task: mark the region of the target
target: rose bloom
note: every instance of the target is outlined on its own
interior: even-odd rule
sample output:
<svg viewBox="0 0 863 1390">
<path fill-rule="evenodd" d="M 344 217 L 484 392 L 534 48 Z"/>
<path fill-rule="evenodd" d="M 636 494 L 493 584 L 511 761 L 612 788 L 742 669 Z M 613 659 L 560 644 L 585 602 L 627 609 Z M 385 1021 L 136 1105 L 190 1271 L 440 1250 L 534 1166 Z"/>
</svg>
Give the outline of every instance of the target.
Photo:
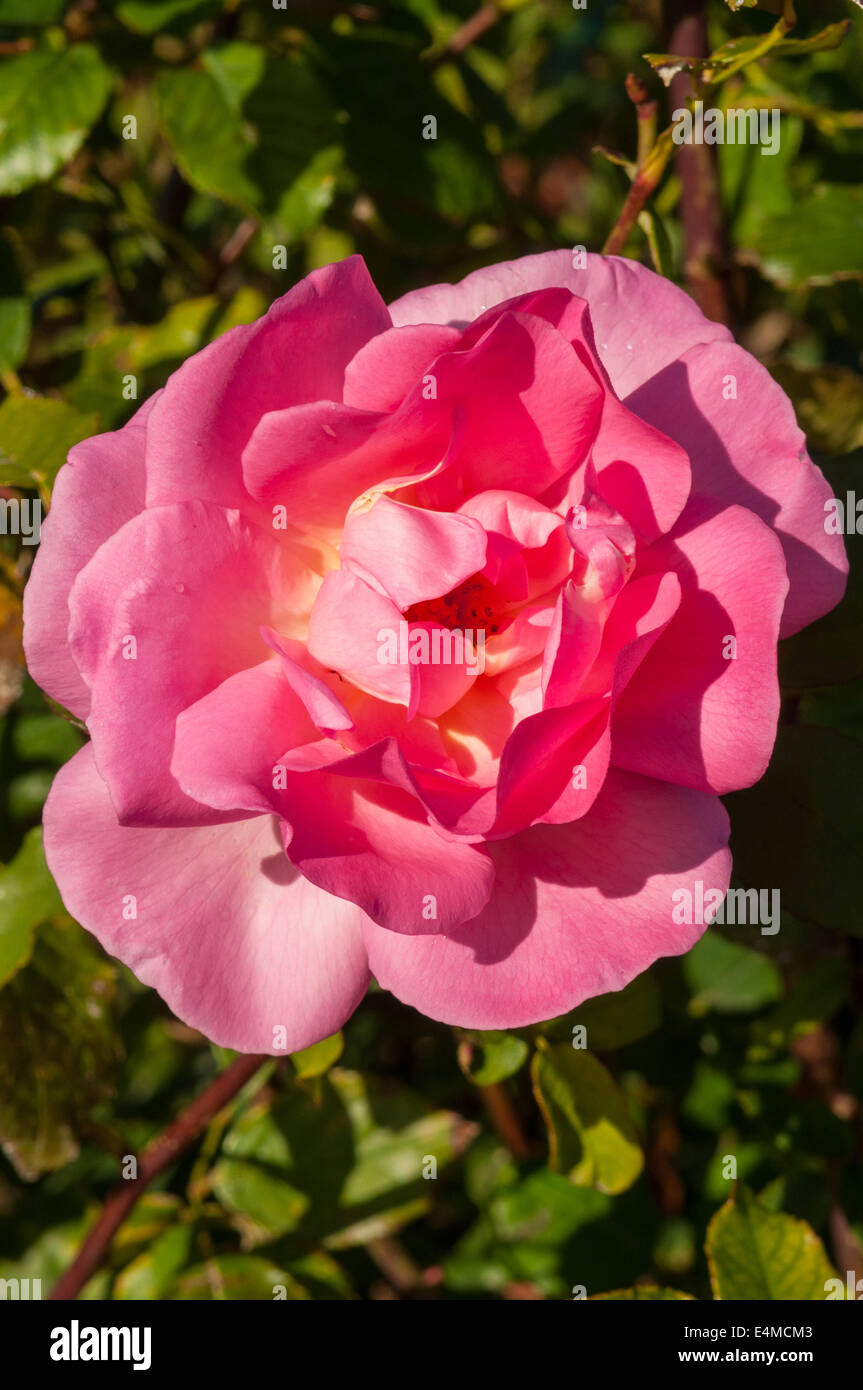
<svg viewBox="0 0 863 1390">
<path fill-rule="evenodd" d="M 252 325 L 235 328 L 186 362 L 124 428 L 77 444 L 60 474 L 26 596 L 26 646 L 31 672 L 49 695 L 87 723 L 91 742 L 59 771 L 44 811 L 46 856 L 68 910 L 182 1018 L 218 1043 L 246 1051 L 297 1050 L 337 1030 L 361 1001 L 371 976 L 400 999 L 439 1021 L 483 1029 L 515 1027 L 564 1014 L 589 996 L 620 989 L 659 957 L 687 951 L 705 927 L 674 922 L 672 893 L 681 888 L 725 891 L 729 881 L 728 819 L 718 796 L 760 779 L 770 758 L 778 718 L 777 641 L 827 612 L 843 594 L 846 566 L 842 540 L 823 529 L 827 482 L 809 459 L 789 401 L 767 372 L 677 287 L 630 260 L 555 251 L 477 271 L 460 283 L 411 292 L 387 309 L 359 257 L 313 272 Z"/>
</svg>

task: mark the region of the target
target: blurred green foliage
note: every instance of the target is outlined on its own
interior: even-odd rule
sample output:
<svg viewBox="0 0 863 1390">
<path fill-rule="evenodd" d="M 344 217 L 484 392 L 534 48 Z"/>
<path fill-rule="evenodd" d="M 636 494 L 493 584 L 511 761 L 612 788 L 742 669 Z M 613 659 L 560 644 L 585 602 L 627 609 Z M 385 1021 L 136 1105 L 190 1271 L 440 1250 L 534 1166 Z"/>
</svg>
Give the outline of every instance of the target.
<svg viewBox="0 0 863 1390">
<path fill-rule="evenodd" d="M 863 1092 L 860 807 L 863 749 L 860 537 L 853 535 L 851 593 L 841 608 L 782 647 L 785 712 L 775 759 L 760 786 L 729 798 L 738 883 L 779 886 L 784 910 L 778 935 L 714 928 L 685 960 L 661 962 L 621 994 L 591 1001 L 568 1018 L 511 1034 L 454 1032 L 426 1021 L 376 988 L 339 1036 L 264 1069 L 129 1216 L 84 1296 L 123 1299 L 345 1299 L 389 1296 L 460 1298 L 823 1298 L 825 1283 L 863 1244 L 860 1114 Z M 122 423 L 182 360 L 234 324 L 250 321 L 309 269 L 359 250 L 386 298 L 491 262 L 561 245 L 600 249 L 624 201 L 637 135 L 623 80 L 633 70 L 664 103 L 663 82 L 641 55 L 663 53 L 661 4 L 509 0 L 469 45 L 461 43 L 475 0 L 236 0 L 0 0 L 0 482 L 4 495 L 48 499 L 54 475 L 75 440 Z M 22 673 L 19 603 L 33 548 L 0 536 L 0 1277 L 41 1277 L 47 1289 L 67 1263 L 127 1155 L 138 1153 L 230 1058 L 178 1021 L 64 913 L 43 861 L 38 821 L 53 774 L 84 738 Z M 783 143 L 775 158 L 744 145 L 717 150 L 736 333 L 788 390 L 837 495 L 863 495 L 863 18 L 847 0 L 798 1 L 798 28 L 760 63 L 748 61 L 783 5 L 716 0 L 709 6 L 717 102 L 781 108 Z M 683 280 L 679 177 L 670 169 L 627 245 Z M 831 1244 L 830 1210 L 845 1211 L 849 1241 Z M 421 139 L 426 116 L 437 119 L 438 139 Z"/>
</svg>

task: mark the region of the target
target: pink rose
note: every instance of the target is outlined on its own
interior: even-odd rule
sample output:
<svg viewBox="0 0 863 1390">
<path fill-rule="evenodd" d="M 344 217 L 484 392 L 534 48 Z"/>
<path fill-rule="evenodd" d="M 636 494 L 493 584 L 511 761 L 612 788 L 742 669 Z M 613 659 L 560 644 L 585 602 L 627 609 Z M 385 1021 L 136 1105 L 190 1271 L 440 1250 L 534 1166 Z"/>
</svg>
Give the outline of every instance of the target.
<svg viewBox="0 0 863 1390">
<path fill-rule="evenodd" d="M 479 1029 L 518 1026 L 565 1013 L 587 997 L 622 987 L 658 957 L 686 952 L 704 928 L 674 923 L 672 895 L 679 887 L 726 888 L 730 872 L 727 819 L 718 795 L 756 782 L 768 764 L 778 719 L 777 641 L 830 609 L 842 595 L 846 565 L 841 540 L 823 529 L 827 483 L 809 460 L 789 401 L 764 369 L 674 286 L 630 260 L 589 256 L 583 269 L 561 250 L 478 271 L 462 282 L 409 293 L 387 310 L 358 257 L 310 274 L 254 325 L 234 329 L 188 361 L 123 429 L 78 444 L 61 473 L 26 597 L 26 642 L 31 671 L 46 691 L 87 723 L 92 742 L 60 770 L 45 809 L 46 856 L 69 911 L 189 1022 L 219 1043 L 247 1051 L 297 1050 L 336 1030 L 362 999 L 371 972 L 383 987 L 435 1019 Z"/>
</svg>

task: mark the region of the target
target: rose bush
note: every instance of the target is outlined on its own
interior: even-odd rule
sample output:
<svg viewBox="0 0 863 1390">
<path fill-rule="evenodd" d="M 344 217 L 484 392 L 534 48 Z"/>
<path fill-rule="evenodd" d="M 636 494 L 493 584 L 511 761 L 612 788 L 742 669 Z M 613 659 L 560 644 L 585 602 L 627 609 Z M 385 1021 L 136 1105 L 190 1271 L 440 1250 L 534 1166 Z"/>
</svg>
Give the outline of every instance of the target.
<svg viewBox="0 0 863 1390">
<path fill-rule="evenodd" d="M 764 369 L 673 285 L 628 259 L 588 257 L 582 269 L 564 250 L 501 265 L 384 305 L 359 257 L 312 273 L 251 326 L 235 328 L 188 361 L 123 429 L 78 444 L 60 474 L 25 600 L 25 640 L 31 672 L 47 693 L 87 723 L 91 742 L 60 771 L 45 809 L 46 856 L 68 909 L 184 1019 L 219 1043 L 251 1051 L 296 1050 L 336 1030 L 361 1000 L 372 973 L 383 987 L 435 1019 L 480 1029 L 522 1025 L 566 1012 L 588 996 L 620 988 L 658 957 L 687 951 L 704 927 L 673 922 L 672 892 L 697 880 L 724 891 L 730 874 L 727 819 L 719 795 L 755 783 L 768 764 L 778 719 L 777 642 L 834 606 L 844 589 L 844 547 L 823 529 L 827 484 L 808 458 L 790 403 Z"/>
</svg>

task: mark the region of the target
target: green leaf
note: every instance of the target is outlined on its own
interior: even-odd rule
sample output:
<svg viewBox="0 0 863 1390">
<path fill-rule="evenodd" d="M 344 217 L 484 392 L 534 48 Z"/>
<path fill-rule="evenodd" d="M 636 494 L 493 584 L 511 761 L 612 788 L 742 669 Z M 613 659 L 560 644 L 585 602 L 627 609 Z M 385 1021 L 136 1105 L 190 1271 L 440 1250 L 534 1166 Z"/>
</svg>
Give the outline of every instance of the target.
<svg viewBox="0 0 863 1390">
<path fill-rule="evenodd" d="M 525 1062 L 529 1053 L 529 1045 L 522 1039 L 513 1034 L 500 1031 L 469 1031 L 459 1030 L 458 1061 L 465 1076 L 478 1086 L 486 1086 L 498 1083 L 515 1074 Z"/>
<path fill-rule="evenodd" d="M 165 1298 L 175 1279 L 187 1264 L 194 1234 L 190 1224 L 177 1224 L 162 1233 L 139 1255 L 124 1268 L 115 1281 L 113 1291 L 114 1298 L 121 1300 L 134 1300 L 147 1301 Z"/>
<path fill-rule="evenodd" d="M 59 1225 L 49 1224 L 27 1247 L 23 1254 L 14 1259 L 0 1258 L 0 1279 L 19 1279 L 41 1280 L 41 1296 L 45 1298 L 58 1278 L 69 1266 L 77 1254 L 87 1230 L 99 1209 L 94 1206 L 82 1216 Z M 110 1275 L 104 1272 L 88 1282 L 80 1297 L 84 1299 L 104 1299 L 107 1295 L 106 1283 Z"/>
<path fill-rule="evenodd" d="M 340 1070 L 332 1074 L 332 1081 L 347 1112 L 353 1133 L 356 1160 L 343 1185 L 341 1199 L 344 1204 L 363 1204 L 419 1183 L 425 1186 L 423 1172 L 427 1157 L 435 1160 L 438 1172 L 461 1154 L 478 1134 L 478 1127 L 452 1111 L 434 1110 L 405 1093 L 401 1103 L 394 1095 L 395 1106 L 386 1105 L 386 1092 L 371 1079 L 358 1072 Z M 389 1108 L 393 1117 L 388 1120 Z"/>
<path fill-rule="evenodd" d="M 57 767 L 70 758 L 82 747 L 82 737 L 79 731 L 65 719 L 52 713 L 22 714 L 16 719 L 12 736 L 12 743 L 16 756 L 22 761 L 48 761 Z"/>
<path fill-rule="evenodd" d="M 42 929 L 30 964 L 12 978 L 0 993 L 0 1145 L 23 1179 L 32 1180 L 71 1161 L 78 1153 L 77 1126 L 96 1103 L 105 1099 L 113 1089 L 112 1073 L 119 1052 L 110 1009 L 115 970 L 95 952 L 81 928 L 71 924 Z"/>
<path fill-rule="evenodd" d="M 820 183 L 806 196 L 797 200 L 792 209 L 766 217 L 759 226 L 752 243 L 753 255 L 763 274 L 774 283 L 783 288 L 832 284 L 846 279 L 863 278 L 863 187 L 855 184 Z"/>
<path fill-rule="evenodd" d="M 693 1295 L 673 1289 L 650 1284 L 644 1284 L 628 1289 L 621 1289 L 591 1296 L 594 1301 L 670 1301 L 693 1300 Z"/>
<path fill-rule="evenodd" d="M 309 1295 L 289 1273 L 266 1258 L 247 1254 L 226 1254 L 218 1256 L 188 1270 L 174 1285 L 170 1294 L 172 1300 L 189 1301 L 222 1300 L 235 1301 L 272 1300 L 280 1296 L 292 1301 L 308 1299 Z"/>
<path fill-rule="evenodd" d="M 646 209 L 639 214 L 638 221 L 646 236 L 654 268 L 658 274 L 670 278 L 673 273 L 673 249 L 664 221 L 654 210 Z"/>
<path fill-rule="evenodd" d="M 0 485 L 49 490 L 72 445 L 97 432 L 98 422 L 95 416 L 82 413 L 62 401 L 16 393 L 7 397 L 0 407 Z"/>
<path fill-rule="evenodd" d="M 333 144 L 340 131 L 323 88 L 304 63 L 265 54 L 258 46 L 237 42 L 203 52 L 203 67 L 162 70 L 157 79 L 157 106 L 159 118 L 183 174 L 193 187 L 250 211 L 275 208 L 286 191 L 323 149 Z"/>
<path fill-rule="evenodd" d="M 238 1118 L 225 1140 L 221 1157 L 210 1175 L 215 1193 L 233 1215 L 247 1246 L 293 1232 L 333 1248 L 367 1241 L 370 1232 L 383 1235 L 428 1209 L 428 1189 L 422 1173 L 429 1157 L 434 1158 L 439 1172 L 468 1146 L 478 1129 L 450 1111 L 435 1111 L 404 1087 L 389 1087 L 352 1071 L 335 1068 L 308 1089 L 296 1088 L 275 1103 L 259 1102 Z"/>
<path fill-rule="evenodd" d="M 110 1250 L 113 1262 L 124 1264 L 140 1253 L 178 1223 L 183 1206 L 180 1198 L 174 1194 L 160 1191 L 146 1191 L 139 1199 L 112 1239 Z"/>
<path fill-rule="evenodd" d="M 783 907 L 796 917 L 863 937 L 863 916 L 860 909 L 859 886 L 863 872 L 863 811 L 859 791 L 863 778 L 863 744 L 832 729 L 792 725 L 780 727 L 776 748 L 768 771 L 756 786 L 726 798 L 732 824 L 731 845 L 737 876 L 748 885 L 769 885 L 780 890 Z"/>
<path fill-rule="evenodd" d="M 575 1186 L 559 1173 L 547 1169 L 534 1172 L 508 1190 L 495 1194 L 489 1204 L 489 1217 L 497 1239 L 511 1244 L 530 1243 L 554 1247 L 564 1242 L 576 1231 L 605 1213 L 607 1198 L 592 1189 Z"/>
<path fill-rule="evenodd" d="M 703 63 L 695 59 L 673 54 L 651 52 L 642 54 L 643 59 L 650 65 L 660 78 L 667 88 L 676 76 L 682 72 L 699 71 Z"/>
<path fill-rule="evenodd" d="M 0 194 L 15 194 L 36 183 L 48 179 L 77 152 L 108 98 L 111 78 L 96 49 L 88 43 L 78 43 L 60 51 L 36 51 L 7 59 L 0 66 Z"/>
<path fill-rule="evenodd" d="M 116 13 L 121 22 L 136 33 L 145 34 L 155 34 L 167 28 L 177 19 L 188 17 L 190 23 L 196 22 L 210 14 L 218 13 L 222 8 L 222 0 L 124 0 L 116 6 Z"/>
<path fill-rule="evenodd" d="M 52 23 L 59 18 L 69 0 L 0 0 L 0 25 L 19 25 L 34 26 Z"/>
<path fill-rule="evenodd" d="M 794 57 L 838 48 L 850 32 L 851 24 L 848 19 L 831 25 L 806 40 L 773 37 L 768 48 L 765 52 L 765 35 L 747 35 L 736 37 L 728 41 L 704 59 L 677 56 L 672 54 L 646 53 L 642 55 L 667 87 L 679 72 L 685 71 L 694 74 L 704 83 L 712 85 L 720 83 L 742 66 L 741 60 L 751 61 L 779 56 Z"/>
<path fill-rule="evenodd" d="M 699 1059 L 695 1064 L 692 1075 L 692 1083 L 682 1103 L 682 1112 L 686 1118 L 709 1130 L 718 1131 L 728 1125 L 730 1112 L 735 1098 L 735 1084 L 727 1074 Z"/>
<path fill-rule="evenodd" d="M 692 993 L 688 1011 L 694 1016 L 700 1016 L 710 1011 L 729 1014 L 754 1012 L 782 996 L 782 976 L 775 963 L 768 957 L 724 937 L 714 930 L 708 930 L 683 959 L 683 971 Z"/>
<path fill-rule="evenodd" d="M 272 222 L 272 243 L 288 245 L 297 242 L 316 227 L 333 203 L 344 164 L 344 151 L 340 145 L 332 145 L 320 150 L 280 197 Z"/>
<path fill-rule="evenodd" d="M 785 38 L 773 43 L 768 53 L 771 59 L 778 56 L 799 57 L 810 53 L 833 50 L 841 46 L 852 29 L 851 21 L 846 19 L 829 25 L 822 30 L 806 39 Z M 750 51 L 760 47 L 763 41 L 760 36 L 747 35 L 730 40 L 712 53 L 702 66 L 710 75 L 708 80 L 721 80 L 723 66 L 736 61 Z"/>
<path fill-rule="evenodd" d="M 836 1276 L 827 1258 L 820 1240 L 808 1224 L 783 1213 L 773 1212 L 761 1204 L 747 1188 L 740 1186 L 734 1195 L 713 1217 L 707 1230 L 706 1249 L 714 1298 L 724 1301 L 757 1300 L 785 1301 L 790 1300 L 823 1301 L 827 1293 L 825 1285 Z"/>
<path fill-rule="evenodd" d="M 31 309 L 29 300 L 25 297 L 9 297 L 0 299 L 0 371 L 17 368 L 26 356 L 29 342 L 31 325 Z"/>
<path fill-rule="evenodd" d="M 449 1252 L 444 1265 L 447 1289 L 459 1293 L 500 1293 L 510 1284 L 526 1281 L 550 1298 L 570 1297 L 571 1279 L 566 1277 L 573 1266 L 577 1267 L 585 1246 L 576 1244 L 580 1236 L 588 1248 L 602 1218 L 608 1215 L 613 1199 L 589 1188 L 576 1187 L 563 1176 L 543 1168 L 520 1180 L 516 1171 L 502 1190 L 491 1191 L 486 1209 Z"/>
<path fill-rule="evenodd" d="M 643 1169 L 643 1154 L 624 1096 L 605 1067 L 586 1051 L 563 1044 L 550 1045 L 542 1038 L 531 1067 L 534 1089 L 548 1129 L 550 1150 L 549 1163 L 554 1170 L 564 1173 L 577 1185 L 594 1187 L 601 1192 L 615 1194 L 624 1191 L 633 1184 Z"/>
<path fill-rule="evenodd" d="M 340 1031 L 290 1056 L 299 1079 L 310 1079 L 324 1074 L 340 1057 L 344 1049 L 344 1037 Z"/>
<path fill-rule="evenodd" d="M 795 166 L 805 131 L 805 122 L 798 116 L 783 114 L 781 121 L 781 139 L 776 153 L 769 156 L 762 155 L 760 146 L 747 143 L 724 143 L 717 146 L 720 181 L 726 214 L 730 224 L 730 238 L 735 245 L 744 249 L 756 244 L 761 226 L 770 216 L 783 215 L 793 210 L 800 193 L 795 188 Z M 736 106 L 746 108 L 749 88 L 735 102 Z"/>
<path fill-rule="evenodd" d="M 4 985 L 30 958 L 33 947 L 35 927 L 46 918 L 63 911 L 62 902 L 44 859 L 41 828 L 37 827 L 29 831 L 20 850 L 10 864 L 0 867 L 0 986 Z"/>
<path fill-rule="evenodd" d="M 252 212 L 256 208 L 260 197 L 259 189 L 246 173 L 246 163 L 253 148 L 253 141 L 238 112 L 233 108 L 220 84 L 210 72 L 200 69 L 168 69 L 160 71 L 156 80 L 157 113 L 181 172 L 194 188 Z"/>
</svg>

